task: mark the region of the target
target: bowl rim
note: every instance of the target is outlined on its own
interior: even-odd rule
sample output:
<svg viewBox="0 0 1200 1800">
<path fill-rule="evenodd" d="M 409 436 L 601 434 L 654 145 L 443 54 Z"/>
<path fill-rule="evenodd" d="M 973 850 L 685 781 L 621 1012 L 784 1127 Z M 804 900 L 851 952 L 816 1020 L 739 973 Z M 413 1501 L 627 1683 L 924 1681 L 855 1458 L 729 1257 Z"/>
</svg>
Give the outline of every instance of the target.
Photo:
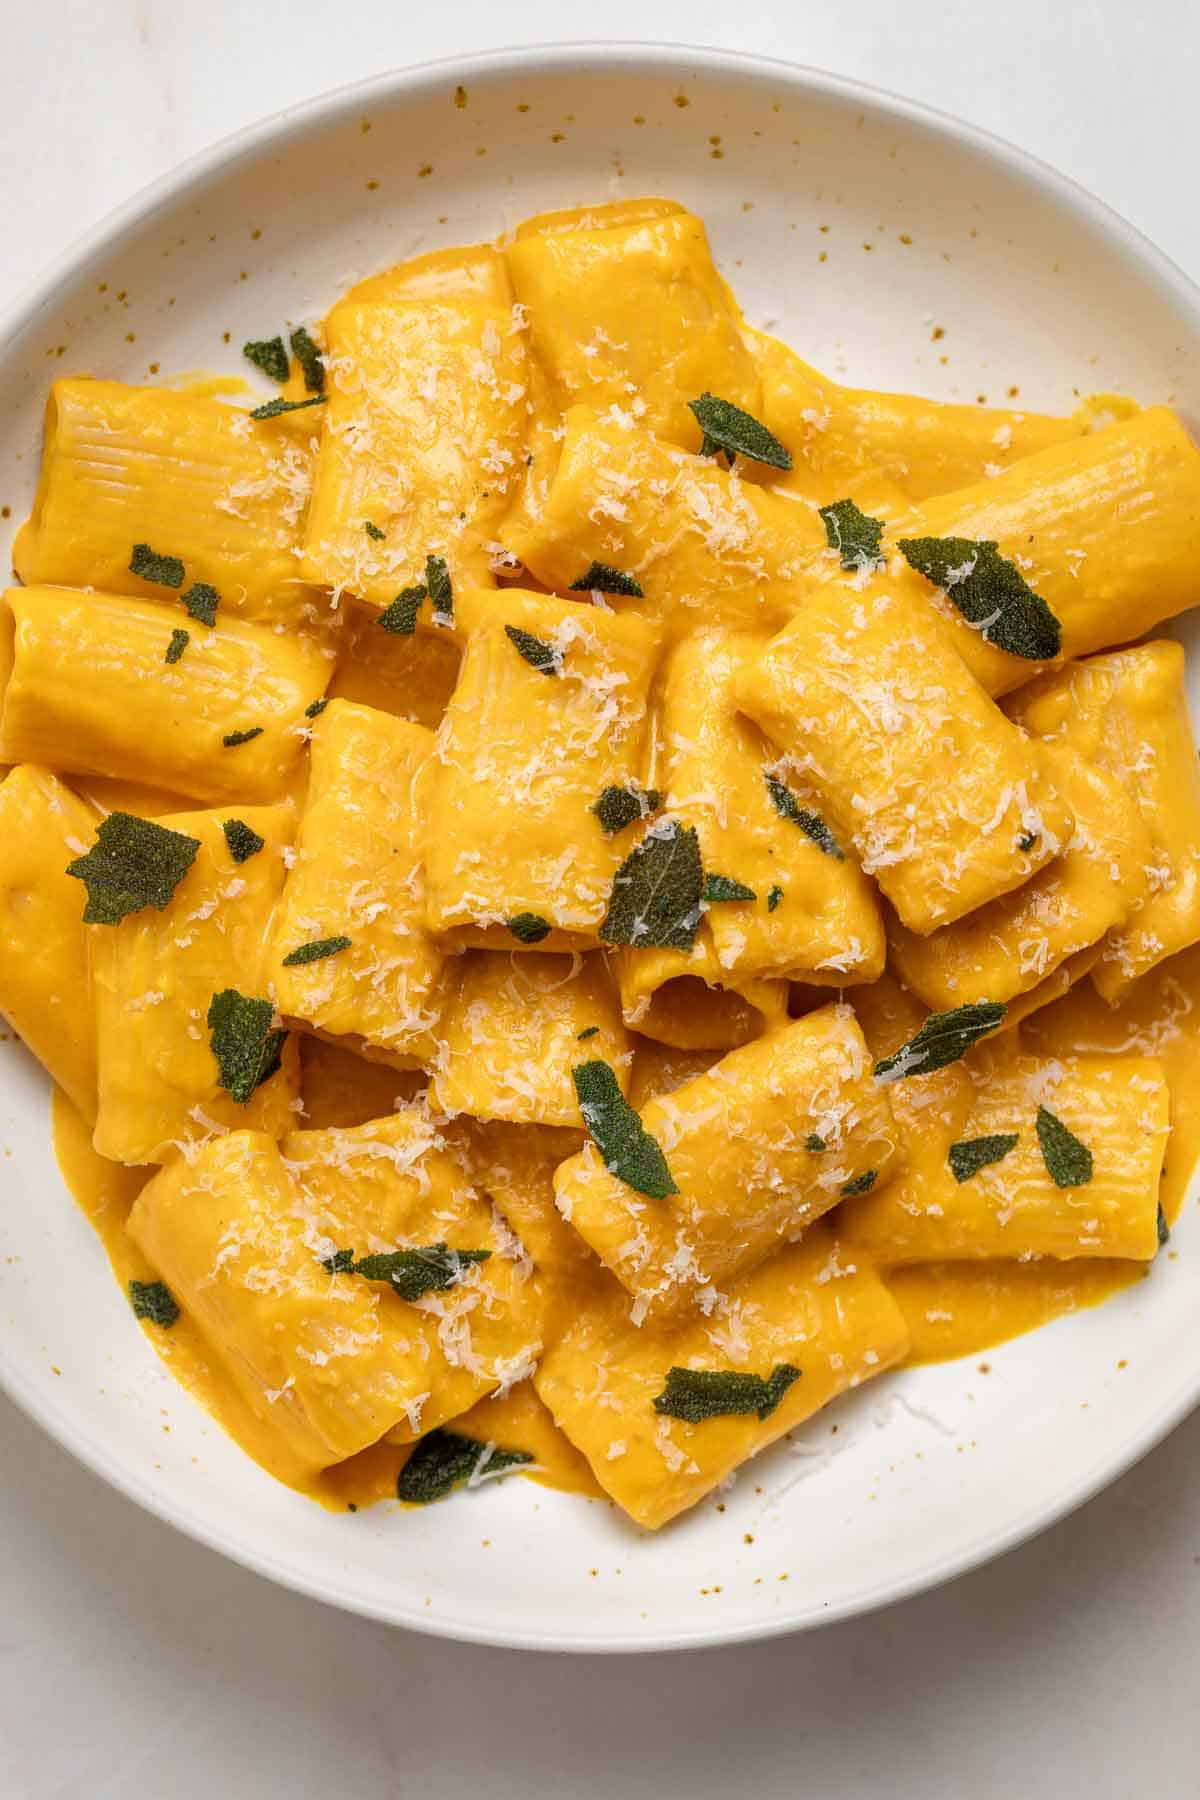
<svg viewBox="0 0 1200 1800">
<path fill-rule="evenodd" d="M 1018 183 L 1054 200 L 1136 264 L 1139 275 L 1192 320 L 1200 338 L 1200 285 L 1128 220 L 1074 179 L 1002 137 L 946 111 L 870 83 L 769 55 L 672 41 L 623 39 L 543 42 L 433 59 L 395 68 L 300 100 L 219 138 L 149 182 L 79 235 L 0 312 L 0 341 L 15 350 L 65 284 L 77 280 L 98 256 L 110 257 L 160 212 L 262 155 L 379 102 L 432 95 L 445 81 L 488 83 L 523 74 L 576 74 L 597 66 L 641 72 L 707 73 L 783 83 L 795 94 L 839 98 L 973 151 Z M 633 1641 L 618 1632 L 586 1637 L 570 1631 L 526 1631 L 517 1622 L 492 1625 L 443 1620 L 430 1611 L 401 1608 L 344 1591 L 329 1576 L 312 1577 L 195 1516 L 189 1507 L 143 1490 L 103 1441 L 82 1435 L 10 1363 L 0 1337 L 0 1390 L 77 1461 L 159 1520 L 259 1576 L 360 1617 L 428 1635 L 499 1648 L 605 1654 L 693 1650 L 766 1640 L 861 1616 L 918 1595 L 992 1561 L 1062 1520 L 1136 1465 L 1200 1404 L 1200 1371 L 1134 1432 L 1118 1454 L 1107 1453 L 1069 1480 L 1050 1503 L 1039 1501 L 969 1548 L 933 1559 L 881 1590 L 865 1591 L 815 1613 L 770 1618 L 738 1626 L 651 1632 Z"/>
</svg>

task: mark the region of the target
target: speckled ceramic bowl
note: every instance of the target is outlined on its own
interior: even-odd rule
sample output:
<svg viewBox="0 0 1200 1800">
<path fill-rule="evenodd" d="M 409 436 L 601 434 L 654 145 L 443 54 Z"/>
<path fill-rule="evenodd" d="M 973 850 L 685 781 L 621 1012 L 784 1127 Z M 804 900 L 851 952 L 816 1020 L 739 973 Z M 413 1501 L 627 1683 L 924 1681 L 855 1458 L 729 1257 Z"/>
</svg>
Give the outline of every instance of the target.
<svg viewBox="0 0 1200 1800">
<path fill-rule="evenodd" d="M 46 381 L 65 370 L 142 380 L 161 371 L 239 366 L 235 347 L 272 319 L 316 313 L 356 277 L 426 249 L 490 236 L 534 210 L 625 194 L 671 194 L 699 211 L 752 322 L 778 330 L 816 364 L 868 384 L 999 401 L 1017 387 L 1028 405 L 1067 410 L 1077 392 L 1116 388 L 1200 413 L 1200 307 L 1192 284 L 1103 206 L 1011 147 L 911 104 L 809 70 L 712 51 L 607 45 L 515 51 L 390 75 L 294 109 L 231 139 L 147 190 L 69 254 L 0 328 L 0 502 L 14 525 L 32 497 Z M 0 1131 L 6 1171 L 0 1217 L 0 1377 L 9 1393 L 90 1466 L 157 1514 L 268 1576 L 370 1616 L 462 1638 L 547 1649 L 636 1650 L 746 1639 L 838 1619 L 928 1587 L 1011 1546 L 1087 1498 L 1156 1442 L 1200 1396 L 1196 1222 L 1191 1204 L 1154 1279 L 987 1356 L 887 1377 L 824 1414 L 745 1472 L 730 1491 L 656 1537 L 636 1532 L 609 1508 L 510 1479 L 420 1513 L 327 1514 L 263 1476 L 174 1384 L 153 1356 L 52 1161 L 45 1081 L 16 1044 L 0 1045 Z"/>
</svg>

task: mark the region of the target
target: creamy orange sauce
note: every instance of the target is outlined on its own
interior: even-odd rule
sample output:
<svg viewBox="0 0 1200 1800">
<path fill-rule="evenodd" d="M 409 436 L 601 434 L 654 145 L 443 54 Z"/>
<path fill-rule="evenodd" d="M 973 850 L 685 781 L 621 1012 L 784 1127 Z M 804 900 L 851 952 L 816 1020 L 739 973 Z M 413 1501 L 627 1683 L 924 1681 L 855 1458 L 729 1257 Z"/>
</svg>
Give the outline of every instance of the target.
<svg viewBox="0 0 1200 1800">
<path fill-rule="evenodd" d="M 1143 1264 L 1105 1260 L 1046 1262 L 935 1263 L 895 1269 L 886 1275 L 886 1282 L 903 1313 L 912 1338 L 907 1363 L 942 1361 L 970 1355 L 1035 1329 L 1055 1318 L 1099 1303 L 1114 1293 L 1146 1277 L 1148 1270 Z"/>
</svg>

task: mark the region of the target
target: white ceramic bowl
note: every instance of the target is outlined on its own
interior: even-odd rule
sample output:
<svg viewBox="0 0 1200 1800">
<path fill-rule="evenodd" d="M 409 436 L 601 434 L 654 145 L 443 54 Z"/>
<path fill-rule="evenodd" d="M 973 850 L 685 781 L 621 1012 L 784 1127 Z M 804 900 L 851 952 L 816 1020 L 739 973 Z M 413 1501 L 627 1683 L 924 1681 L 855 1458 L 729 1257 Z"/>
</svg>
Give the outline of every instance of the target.
<svg viewBox="0 0 1200 1800">
<path fill-rule="evenodd" d="M 145 380 L 151 369 L 240 368 L 240 341 L 320 310 L 354 278 L 424 249 L 488 237 L 537 209 L 624 194 L 670 194 L 699 211 L 752 322 L 777 329 L 816 365 L 868 384 L 999 401 L 1014 384 L 1030 406 L 1069 410 L 1077 393 L 1116 388 L 1200 414 L 1200 308 L 1194 287 L 1119 218 L 1032 159 L 955 121 L 841 80 L 774 62 L 689 49 L 610 45 L 517 51 L 394 74 L 294 109 L 231 139 L 146 191 L 68 255 L 0 329 L 0 499 L 19 521 L 32 496 L 45 384 L 67 370 Z M 0 1139 L 7 1157 L 0 1220 L 0 1378 L 11 1395 L 92 1468 L 161 1517 L 264 1574 L 368 1616 L 461 1638 L 539 1648 L 628 1651 L 748 1639 L 844 1617 L 928 1587 L 1013 1545 L 1087 1498 L 1158 1441 L 1200 1398 L 1193 1204 L 1152 1281 L 989 1354 L 990 1375 L 974 1359 L 890 1376 L 827 1413 L 744 1473 L 730 1492 L 656 1537 L 632 1530 L 610 1509 L 510 1479 L 421 1512 L 330 1516 L 263 1476 L 173 1383 L 144 1341 L 86 1223 L 65 1194 L 50 1151 L 46 1085 L 18 1045 L 0 1045 Z"/>
</svg>

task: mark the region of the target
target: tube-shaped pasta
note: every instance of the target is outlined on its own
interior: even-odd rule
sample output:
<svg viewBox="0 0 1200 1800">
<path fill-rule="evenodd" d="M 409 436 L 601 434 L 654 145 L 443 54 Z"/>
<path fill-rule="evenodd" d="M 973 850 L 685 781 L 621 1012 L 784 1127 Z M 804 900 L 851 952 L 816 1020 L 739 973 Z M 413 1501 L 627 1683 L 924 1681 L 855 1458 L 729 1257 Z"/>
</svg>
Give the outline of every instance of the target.
<svg viewBox="0 0 1200 1800">
<path fill-rule="evenodd" d="M 944 620 L 885 576 L 876 576 L 856 594 L 838 580 L 814 588 L 807 604 L 756 660 L 737 671 L 733 690 L 742 708 L 787 752 L 817 795 L 838 843 L 854 849 L 907 926 L 924 935 L 1019 887 L 1057 854 L 1070 829 L 1070 816 L 1039 749 L 996 708 L 962 664 Z"/>
<path fill-rule="evenodd" d="M 759 410 L 760 386 L 753 360 L 742 339 L 735 312 L 713 263 L 702 221 L 677 209 L 652 216 L 583 221 L 573 230 L 561 214 L 552 215 L 546 229 L 538 218 L 526 222 L 506 252 L 517 301 L 529 309 L 533 348 L 553 382 L 559 411 L 581 401 L 601 411 L 612 407 L 639 419 L 660 438 L 698 450 L 702 433 L 687 404 L 709 391 L 754 414 Z"/>
<path fill-rule="evenodd" d="M 508 921 L 528 913 L 555 929 L 539 948 L 593 947 L 623 853 L 622 840 L 607 835 L 589 811 L 608 786 L 627 786 L 639 777 L 643 766 L 648 691 L 654 667 L 655 639 L 652 628 L 636 617 L 514 589 L 499 594 L 467 590 L 456 605 L 468 641 L 460 679 L 438 735 L 431 777 L 426 855 L 429 923 L 435 931 L 457 931 L 467 942 L 513 948 L 520 939 L 506 931 Z M 545 669 L 527 659 L 541 644 L 553 660 Z"/>
<path fill-rule="evenodd" d="M 25 584 L 92 587 L 162 600 L 164 587 L 133 574 L 129 565 L 137 543 L 184 563 L 183 591 L 197 582 L 217 588 L 223 614 L 292 628 L 313 618 L 312 597 L 301 584 L 298 552 L 311 481 L 317 412 L 260 422 L 211 397 L 74 377 L 54 383 L 47 407 L 42 467 L 34 507 L 14 546 L 14 568 Z"/>
<path fill-rule="evenodd" d="M 1157 1253 L 1158 1192 L 1169 1127 L 1167 1086 L 1163 1066 L 1154 1058 L 1133 1056 L 1040 1058 L 1023 1050 L 1017 1033 L 1008 1033 L 979 1048 L 968 1069 L 974 1092 L 954 1150 L 931 1137 L 911 1145 L 908 1166 L 885 1191 L 849 1201 L 838 1217 L 847 1244 L 886 1264 L 962 1259 L 1049 1257 L 1059 1259 L 1110 1257 L 1149 1261 Z M 1043 1155 L 1038 1122 L 1043 1108 L 1071 1132 L 1090 1156 L 1090 1174 L 1075 1185 L 1059 1185 Z M 971 1148 L 983 1139 L 1000 1140 L 978 1150 L 996 1157 L 975 1167 Z M 948 1158 L 960 1156 L 958 1178 Z"/>
<path fill-rule="evenodd" d="M 752 889 L 753 900 L 711 903 L 706 918 L 720 970 L 746 976 L 840 986 L 877 980 L 886 958 L 883 925 L 873 887 L 852 859 L 835 844 L 808 795 L 795 793 L 772 774 L 778 755 L 736 705 L 733 686 L 740 670 L 751 664 L 763 648 L 761 640 L 745 635 L 699 630 L 673 649 L 661 680 L 659 754 L 651 781 L 663 792 L 667 811 L 697 830 L 704 868 Z"/>
<path fill-rule="evenodd" d="M 460 647 L 448 632 L 418 631 L 410 635 L 394 634 L 380 628 L 376 617 L 356 609 L 345 618 L 335 672 L 328 688 L 329 696 L 380 710 L 434 730 L 441 722 L 457 681 L 460 664 Z"/>
<path fill-rule="evenodd" d="M 425 825 L 423 794 L 434 737 L 423 727 L 347 701 L 334 700 L 313 724 L 308 792 L 297 835 L 296 854 L 285 881 L 271 951 L 273 995 L 282 1015 L 324 1034 L 352 1039 L 361 1051 L 408 1067 L 430 1060 L 442 1002 L 443 951 L 426 930 L 422 849 Z M 329 954 L 291 964 L 285 959 L 312 944 L 335 943 L 344 937 L 351 940 Z"/>
<path fill-rule="evenodd" d="M 356 283 L 342 298 L 344 302 L 445 301 L 511 308 L 514 297 L 504 256 L 495 246 L 483 243 L 429 252 L 405 261 Z"/>
<path fill-rule="evenodd" d="M 633 1325 L 624 1292 L 610 1280 L 598 1280 L 538 1366 L 533 1385 L 560 1427 L 587 1458 L 599 1483 L 638 1524 L 655 1530 L 720 1485 L 735 1468 L 838 1396 L 896 1365 L 907 1351 L 908 1333 L 902 1315 L 876 1273 L 864 1260 L 846 1257 L 825 1225 L 817 1225 L 798 1246 L 787 1248 L 740 1281 L 710 1315 Z M 773 1389 L 760 1411 L 747 1399 L 742 1415 L 680 1418 L 656 1403 L 670 1404 L 671 1372 L 681 1370 L 756 1377 Z"/>
<path fill-rule="evenodd" d="M 530 472 L 541 496 L 530 517 L 515 517 L 504 529 L 505 543 L 540 582 L 565 590 L 582 580 L 594 561 L 636 578 L 642 598 L 609 597 L 615 607 L 657 622 L 672 639 L 702 626 L 777 629 L 803 600 L 814 554 L 827 548 L 826 531 L 813 507 L 772 493 L 707 459 L 687 453 L 622 420 L 578 406 L 567 412 L 563 441 Z"/>
<path fill-rule="evenodd" d="M 161 603 L 53 587 L 9 588 L 0 607 L 0 757 L 13 761 L 42 761 L 69 772 L 144 782 L 151 756 L 157 786 L 205 801 L 278 799 L 286 789 L 304 744 L 305 709 L 322 694 L 332 663 L 312 639 L 219 616 L 215 628 L 192 624 L 191 639 L 179 661 L 167 665 L 165 655 L 185 613 Z"/>
<path fill-rule="evenodd" d="M 448 1001 L 442 1023 L 431 1091 L 434 1104 L 446 1114 L 464 1113 L 482 1120 L 507 1120 L 550 1126 L 578 1126 L 579 1112 L 571 1071 L 585 1053 L 580 1035 L 585 1033 L 587 1054 L 601 1058 L 614 1068 L 623 1092 L 627 1086 L 632 1056 L 613 985 L 602 957 L 518 956 L 497 952 L 470 952 L 458 960 L 457 982 Z"/>
<path fill-rule="evenodd" d="M 772 478 L 774 485 L 824 504 L 852 493 L 854 484 L 867 470 L 884 472 L 918 502 L 992 477 L 1016 460 L 1081 435 L 1082 425 L 1073 418 L 965 404 L 944 403 L 911 394 L 879 392 L 844 386 L 815 371 L 776 338 L 746 330 L 763 381 L 762 419 L 792 454 L 793 470 Z"/>
<path fill-rule="evenodd" d="M 629 1092 L 630 1104 L 639 1112 L 650 1099 L 673 1092 L 698 1075 L 711 1069 L 720 1058 L 721 1052 L 713 1050 L 683 1050 L 643 1035 L 634 1035 L 634 1059 Z"/>
<path fill-rule="evenodd" d="M 662 948 L 629 948 L 616 951 L 613 961 L 624 1021 L 632 1029 L 681 1050 L 725 1050 L 737 1047 L 788 1021 L 788 990 L 785 982 L 724 970 L 718 958 L 708 919 L 704 919 L 691 952 Z"/>
<path fill-rule="evenodd" d="M 166 1161 L 173 1153 L 217 1131 L 262 1130 L 279 1137 L 290 1121 L 298 1086 L 298 1055 L 291 1040 L 284 1043 L 282 1066 L 241 1103 L 220 1085 L 220 1067 L 213 1050 L 208 1011 L 214 996 L 232 987 L 249 999 L 268 996 L 269 939 L 283 879 L 283 851 L 291 841 L 292 806 L 241 809 L 240 820 L 265 841 L 265 848 L 236 864 L 223 831 L 224 813 L 201 812 L 169 815 L 158 823 L 199 841 L 195 859 L 162 911 L 147 906 L 112 925 L 87 925 L 96 1015 L 100 1093 L 94 1145 L 100 1154 L 125 1164 Z"/>
<path fill-rule="evenodd" d="M 192 1158 L 177 1157 L 143 1188 L 130 1214 L 129 1231 L 256 1414 L 313 1470 L 365 1449 L 419 1406 L 426 1387 L 424 1320 L 410 1307 L 411 1319 L 396 1320 L 399 1305 L 381 1286 L 350 1276 L 332 1276 L 320 1261 L 321 1234 L 298 1209 L 298 1194 L 274 1141 L 259 1131 L 238 1131 L 206 1143 Z"/>
<path fill-rule="evenodd" d="M 927 501 L 904 520 L 903 537 L 993 541 L 1015 563 L 1028 586 L 1049 606 L 1061 625 L 1060 659 L 1076 657 L 1135 638 L 1196 603 L 1196 570 L 1200 562 L 1200 454 L 1173 411 L 1159 405 L 1081 438 L 1048 447 L 974 486 Z M 966 621 L 951 601 L 896 556 L 892 576 L 932 599 L 952 626 L 957 649 L 983 686 L 995 696 L 1029 681 L 1044 666 L 998 648 Z"/>
<path fill-rule="evenodd" d="M 1146 894 L 1152 851 L 1151 837 L 1132 799 L 1114 775 L 1067 750 L 1047 746 L 1057 785 L 1075 821 L 1062 853 L 1022 887 L 977 909 L 965 919 L 922 938 L 893 920 L 889 933 L 892 957 L 903 980 L 932 1010 L 948 1009 L 975 1000 L 1011 1002 L 1034 991 L 1072 959 L 1091 948 L 1130 917 Z"/>
<path fill-rule="evenodd" d="M 306 579 L 348 593 L 372 609 L 384 609 L 402 589 L 424 582 L 428 556 L 444 558 L 451 580 L 490 585 L 494 540 L 525 472 L 526 439 L 531 419 L 530 362 L 521 326 L 510 307 L 478 295 L 425 297 L 344 300 L 332 310 L 325 324 L 328 404 L 301 565 Z M 422 607 L 419 624 L 431 623 L 431 602 Z"/>
<path fill-rule="evenodd" d="M 406 1249 L 425 1251 L 431 1264 L 429 1284 L 413 1298 L 353 1271 L 336 1275 L 333 1283 L 378 1293 L 378 1324 L 395 1347 L 397 1372 L 406 1385 L 404 1416 L 388 1430 L 390 1441 L 405 1443 L 462 1412 L 486 1394 L 526 1378 L 541 1347 L 540 1319 L 543 1303 L 527 1257 L 444 1144 L 426 1109 L 418 1103 L 355 1129 L 291 1132 L 281 1146 L 297 1191 L 295 1211 L 303 1223 L 311 1254 L 322 1256 L 353 1249 L 356 1258 Z M 462 1264 L 439 1272 L 437 1258 L 446 1251 L 464 1253 Z"/>
<path fill-rule="evenodd" d="M 641 1124 L 664 1153 L 677 1193 L 652 1200 L 611 1171 L 595 1142 L 562 1166 L 554 1178 L 559 1209 L 639 1303 L 639 1309 L 707 1301 L 801 1232 L 852 1188 L 879 1186 L 889 1174 L 897 1137 L 885 1088 L 874 1082 L 867 1046 L 849 1008 L 831 1005 L 728 1055 L 708 1072 L 643 1107 Z"/>
<path fill-rule="evenodd" d="M 0 784 L 0 1011 L 88 1122 L 94 1121 L 96 1110 L 95 1020 L 88 965 L 87 930 L 82 921 L 84 894 L 79 882 L 65 873 L 68 863 L 86 852 L 92 841 L 97 816 L 48 769 L 25 764 L 9 771 Z"/>
<path fill-rule="evenodd" d="M 1154 846 L 1147 860 L 1150 891 L 1127 925 L 1113 933 L 1091 978 L 1103 996 L 1113 1001 L 1156 964 L 1200 940 L 1200 775 L 1184 689 L 1184 652 L 1176 642 L 1161 640 L 1068 665 L 1016 696 L 1009 710 L 1030 731 L 1054 744 L 1063 744 L 1111 771 L 1133 796 Z"/>
<path fill-rule="evenodd" d="M 477 1183 L 495 1204 L 534 1261 L 540 1273 L 555 1282 L 574 1280 L 584 1268 L 598 1268 L 582 1238 L 564 1221 L 554 1202 L 554 1172 L 560 1164 L 580 1150 L 582 1135 L 579 1130 L 491 1121 L 471 1125 L 469 1136 L 470 1164 Z"/>
</svg>

